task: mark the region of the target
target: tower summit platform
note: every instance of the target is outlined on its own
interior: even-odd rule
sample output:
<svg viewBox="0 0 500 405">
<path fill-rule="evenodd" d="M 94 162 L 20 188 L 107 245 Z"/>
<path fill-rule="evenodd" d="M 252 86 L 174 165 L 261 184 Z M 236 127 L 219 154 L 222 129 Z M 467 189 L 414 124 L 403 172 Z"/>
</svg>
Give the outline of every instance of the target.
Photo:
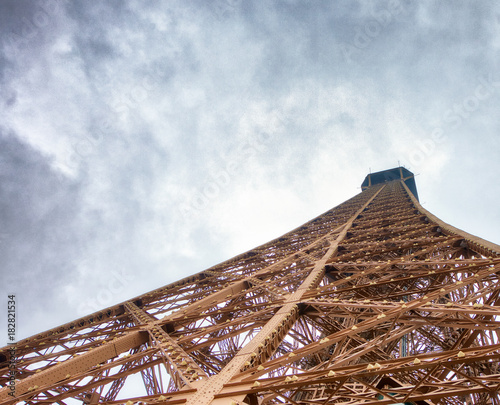
<svg viewBox="0 0 500 405">
<path fill-rule="evenodd" d="M 391 181 L 398 180 L 402 180 L 404 182 L 415 197 L 418 201 L 418 195 L 415 181 L 413 173 L 407 169 L 403 167 L 397 167 L 395 168 L 386 170 L 374 173 L 371 173 L 366 176 L 361 186 L 363 191 L 372 186 L 376 184 L 385 183 Z"/>
</svg>

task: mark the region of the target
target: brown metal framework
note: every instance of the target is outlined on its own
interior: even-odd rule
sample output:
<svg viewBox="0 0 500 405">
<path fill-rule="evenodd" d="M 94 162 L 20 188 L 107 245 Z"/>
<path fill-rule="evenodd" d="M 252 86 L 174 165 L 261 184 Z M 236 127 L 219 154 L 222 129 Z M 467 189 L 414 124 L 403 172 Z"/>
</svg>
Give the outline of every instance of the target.
<svg viewBox="0 0 500 405">
<path fill-rule="evenodd" d="M 9 396 L 9 347 L 0 348 L 0 404 L 28 403 L 87 404 L 251 404 L 323 405 L 332 404 L 500 404 L 500 333 L 500 247 L 447 225 L 421 207 L 402 179 L 371 185 L 356 196 L 281 237 L 206 270 L 117 305 L 16 343 L 17 376 L 15 397 Z"/>
</svg>

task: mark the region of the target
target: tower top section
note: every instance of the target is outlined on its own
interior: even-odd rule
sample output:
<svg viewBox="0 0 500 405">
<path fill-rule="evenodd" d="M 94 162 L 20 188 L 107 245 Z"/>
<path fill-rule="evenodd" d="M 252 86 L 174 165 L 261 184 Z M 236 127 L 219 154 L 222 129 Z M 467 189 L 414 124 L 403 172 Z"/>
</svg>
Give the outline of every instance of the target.
<svg viewBox="0 0 500 405">
<path fill-rule="evenodd" d="M 365 178 L 361 186 L 363 191 L 373 185 L 387 182 L 397 180 L 402 180 L 413 194 L 418 201 L 418 195 L 415 181 L 414 174 L 407 169 L 403 167 L 396 167 L 396 168 L 368 174 Z"/>
</svg>

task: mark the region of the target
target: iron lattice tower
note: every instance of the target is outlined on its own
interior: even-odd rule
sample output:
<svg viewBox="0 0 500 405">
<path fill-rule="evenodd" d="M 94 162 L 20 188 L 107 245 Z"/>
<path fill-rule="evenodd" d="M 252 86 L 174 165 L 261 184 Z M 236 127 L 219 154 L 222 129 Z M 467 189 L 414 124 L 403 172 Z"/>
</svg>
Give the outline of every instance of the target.
<svg viewBox="0 0 500 405">
<path fill-rule="evenodd" d="M 279 238 L 201 272 L 128 301 L 23 340 L 16 344 L 17 366 L 16 397 L 9 396 L 8 346 L 0 351 L 1 378 L 0 403 L 115 404 L 251 404 L 325 405 L 330 404 L 499 404 L 500 247 L 448 225 L 421 207 L 417 198 L 413 175 L 403 167 L 367 175 L 360 194 Z"/>
</svg>

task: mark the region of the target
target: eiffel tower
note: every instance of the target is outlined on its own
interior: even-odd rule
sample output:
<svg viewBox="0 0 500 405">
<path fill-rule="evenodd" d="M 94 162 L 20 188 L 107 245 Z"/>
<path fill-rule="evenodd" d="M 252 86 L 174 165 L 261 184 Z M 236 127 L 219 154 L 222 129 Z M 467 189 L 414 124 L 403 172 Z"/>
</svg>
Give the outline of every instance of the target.
<svg viewBox="0 0 500 405">
<path fill-rule="evenodd" d="M 500 247 L 446 224 L 420 206 L 413 174 L 402 166 L 366 176 L 360 194 L 276 239 L 208 269 L 124 302 L 0 349 L 0 404 L 117 404 L 260 405 L 275 404 L 299 405 L 356 404 L 500 404 L 498 391 L 500 387 Z"/>
</svg>

